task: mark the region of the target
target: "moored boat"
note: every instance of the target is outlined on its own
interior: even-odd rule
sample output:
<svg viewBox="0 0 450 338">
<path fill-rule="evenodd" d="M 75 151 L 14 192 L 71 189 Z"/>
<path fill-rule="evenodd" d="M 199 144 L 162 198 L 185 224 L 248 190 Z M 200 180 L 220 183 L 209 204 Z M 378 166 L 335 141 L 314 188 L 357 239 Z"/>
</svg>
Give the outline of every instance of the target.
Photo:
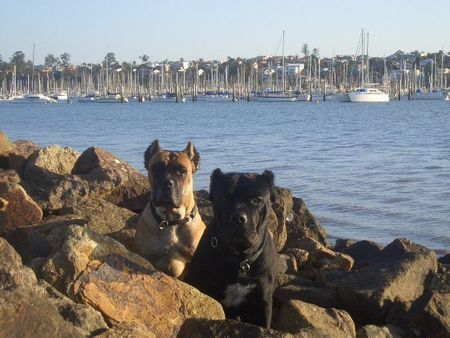
<svg viewBox="0 0 450 338">
<path fill-rule="evenodd" d="M 349 98 L 351 102 L 389 102 L 389 94 L 383 92 L 378 89 L 374 88 L 360 87 L 362 88 L 357 88 L 353 91 L 348 93 Z"/>
<path fill-rule="evenodd" d="M 30 94 L 26 95 L 23 95 L 14 97 L 12 100 L 13 103 L 54 103 L 58 102 L 54 99 L 45 95 L 41 94 Z"/>
</svg>

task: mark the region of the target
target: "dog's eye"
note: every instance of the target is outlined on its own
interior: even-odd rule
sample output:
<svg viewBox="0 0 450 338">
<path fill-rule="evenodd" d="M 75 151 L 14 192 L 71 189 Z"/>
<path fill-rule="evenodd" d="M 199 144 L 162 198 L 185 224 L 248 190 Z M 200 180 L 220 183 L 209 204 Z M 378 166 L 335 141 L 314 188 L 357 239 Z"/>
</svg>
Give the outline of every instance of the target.
<svg viewBox="0 0 450 338">
<path fill-rule="evenodd" d="M 257 205 L 261 204 L 263 202 L 263 198 L 261 197 L 256 197 L 252 199 L 251 202 L 252 204 Z"/>
<path fill-rule="evenodd" d="M 175 169 L 177 170 L 175 171 L 178 176 L 185 176 L 187 172 L 185 168 L 177 168 L 179 169 Z"/>
</svg>

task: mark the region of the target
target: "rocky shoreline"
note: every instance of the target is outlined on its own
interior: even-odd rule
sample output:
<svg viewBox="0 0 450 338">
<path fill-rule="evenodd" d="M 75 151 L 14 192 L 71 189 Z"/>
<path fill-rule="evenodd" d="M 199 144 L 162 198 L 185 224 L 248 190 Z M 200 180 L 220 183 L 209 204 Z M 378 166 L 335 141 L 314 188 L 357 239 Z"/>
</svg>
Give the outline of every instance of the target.
<svg viewBox="0 0 450 338">
<path fill-rule="evenodd" d="M 42 148 L 30 141 L 10 142 L 5 134 L 0 133 L 0 335 L 7 337 L 225 337 L 233 336 L 258 337 L 450 337 L 450 255 L 438 258 L 434 251 L 405 239 L 398 239 L 383 247 L 371 241 L 338 240 L 333 248 L 328 244 L 325 230 L 316 221 L 302 199 L 293 196 L 288 189 L 277 187 L 272 192 L 272 215 L 271 228 L 279 254 L 279 285 L 274 296 L 274 312 L 271 330 L 225 319 L 221 305 L 192 287 L 158 271 L 145 259 L 134 253 L 133 241 L 137 220 L 148 199 L 149 186 L 146 176 L 102 148 L 91 147 L 82 153 L 55 145 Z M 196 191 L 199 210 L 206 224 L 212 218 L 212 211 L 207 191 Z"/>
</svg>

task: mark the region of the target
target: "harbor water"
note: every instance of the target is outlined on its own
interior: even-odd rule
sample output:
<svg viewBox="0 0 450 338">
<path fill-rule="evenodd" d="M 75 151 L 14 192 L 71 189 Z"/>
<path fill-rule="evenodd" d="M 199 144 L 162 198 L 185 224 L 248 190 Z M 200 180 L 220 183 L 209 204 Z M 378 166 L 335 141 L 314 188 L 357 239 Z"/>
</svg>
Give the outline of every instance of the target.
<svg viewBox="0 0 450 338">
<path fill-rule="evenodd" d="M 72 147 L 81 152 L 93 145 L 106 149 L 144 173 L 143 152 L 154 139 L 159 139 L 163 148 L 182 150 L 190 139 L 200 152 L 201 162 L 195 181 L 195 189 L 208 189 L 210 172 L 218 167 L 225 171 L 262 171 L 268 168 L 274 172 L 277 185 L 291 189 L 296 197 L 302 197 L 327 231 L 331 240 L 338 238 L 367 239 L 386 244 L 399 237 L 404 237 L 442 253 L 450 252 L 450 101 L 405 101 L 376 104 L 358 104 L 327 101 L 318 103 L 296 102 L 267 103 L 259 102 L 209 102 L 161 103 L 154 102 L 119 104 L 18 104 L 0 103 L 0 129 L 13 141 L 21 139 L 31 140 L 41 146 L 56 144 Z"/>
</svg>

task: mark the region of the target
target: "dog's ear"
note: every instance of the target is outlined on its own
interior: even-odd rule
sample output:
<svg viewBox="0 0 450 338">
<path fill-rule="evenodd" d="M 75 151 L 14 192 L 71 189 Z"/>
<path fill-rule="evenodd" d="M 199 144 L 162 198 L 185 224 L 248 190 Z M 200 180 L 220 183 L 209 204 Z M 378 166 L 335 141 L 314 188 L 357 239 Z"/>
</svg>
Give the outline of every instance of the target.
<svg viewBox="0 0 450 338">
<path fill-rule="evenodd" d="M 147 170 L 148 170 L 148 163 L 154 154 L 162 150 L 161 149 L 158 138 L 157 140 L 154 140 L 146 150 L 144 154 L 144 165 Z"/>
<path fill-rule="evenodd" d="M 216 168 L 212 173 L 210 177 L 210 188 L 209 199 L 212 201 L 215 194 L 215 191 L 217 184 L 218 181 L 223 174 L 223 173 L 220 168 Z"/>
<path fill-rule="evenodd" d="M 186 153 L 191 161 L 193 169 L 193 172 L 195 172 L 199 169 L 200 157 L 199 153 L 196 149 L 194 145 L 189 141 L 186 147 L 183 151 L 185 153 Z"/>
<path fill-rule="evenodd" d="M 273 172 L 269 170 L 265 170 L 261 175 L 264 180 L 266 181 L 270 188 L 272 188 L 274 185 L 274 176 Z"/>
</svg>

